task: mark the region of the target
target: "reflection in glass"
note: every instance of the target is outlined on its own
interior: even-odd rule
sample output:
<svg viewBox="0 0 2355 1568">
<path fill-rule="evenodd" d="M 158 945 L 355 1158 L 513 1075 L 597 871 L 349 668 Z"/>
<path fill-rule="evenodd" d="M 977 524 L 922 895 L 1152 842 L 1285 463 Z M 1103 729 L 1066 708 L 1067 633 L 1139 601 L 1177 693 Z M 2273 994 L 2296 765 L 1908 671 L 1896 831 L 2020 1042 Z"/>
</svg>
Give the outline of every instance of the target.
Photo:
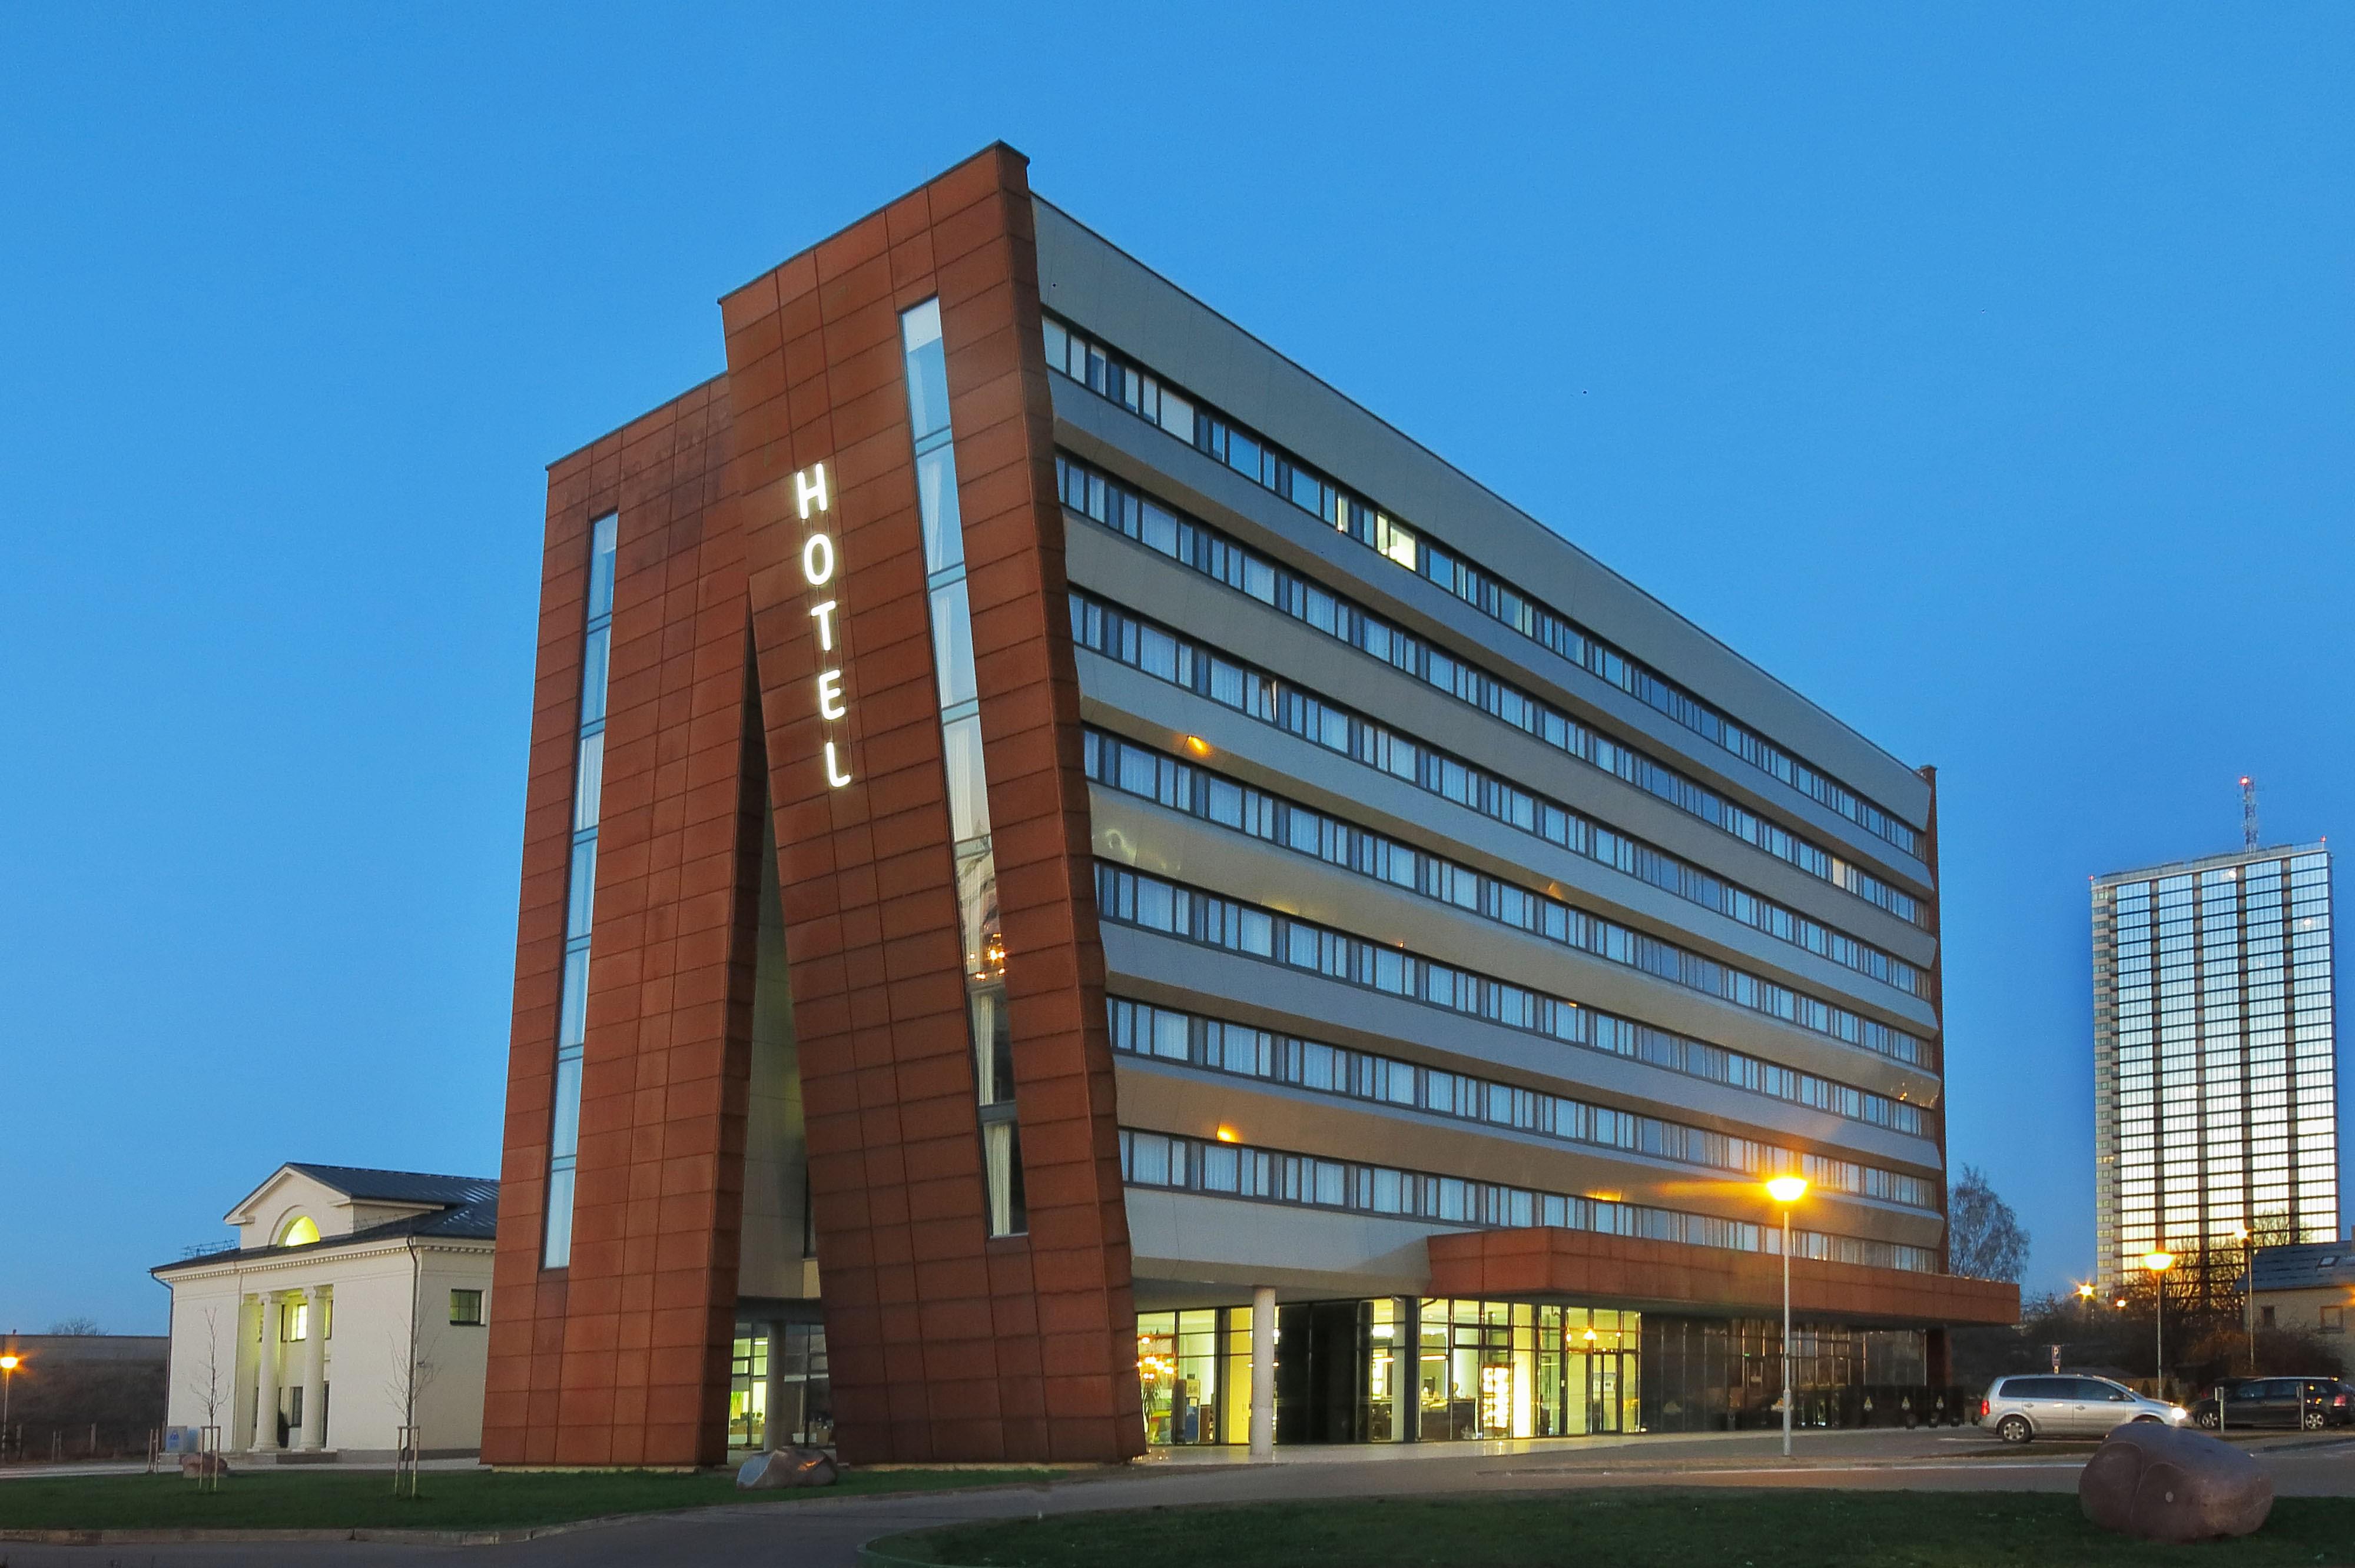
<svg viewBox="0 0 2355 1568">
<path fill-rule="evenodd" d="M 976 696 L 972 634 L 965 581 L 959 579 L 936 590 L 932 596 L 931 611 L 939 700 L 943 711 L 974 701 Z"/>
<path fill-rule="evenodd" d="M 953 447 L 944 445 L 918 458 L 917 470 L 928 578 L 964 563 L 961 520 L 956 491 L 956 474 Z"/>
<path fill-rule="evenodd" d="M 987 837 L 990 826 L 980 726 L 977 715 L 968 715 L 943 726 L 943 737 L 954 843 L 964 844 Z"/>
<path fill-rule="evenodd" d="M 979 1103 L 986 1107 L 1013 1102 L 1013 1080 L 1010 1046 L 1011 1036 L 1005 988 L 1001 982 L 975 986 L 969 996 L 973 1033 L 976 1046 L 976 1072 Z"/>
</svg>

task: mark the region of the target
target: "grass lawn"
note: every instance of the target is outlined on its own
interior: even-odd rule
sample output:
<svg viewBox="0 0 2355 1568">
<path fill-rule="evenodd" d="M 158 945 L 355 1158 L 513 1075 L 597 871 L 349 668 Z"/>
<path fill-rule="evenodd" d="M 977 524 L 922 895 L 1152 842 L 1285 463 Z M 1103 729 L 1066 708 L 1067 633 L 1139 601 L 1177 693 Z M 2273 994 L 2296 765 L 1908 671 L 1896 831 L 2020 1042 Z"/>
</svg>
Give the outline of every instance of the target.
<svg viewBox="0 0 2355 1568">
<path fill-rule="evenodd" d="M 950 1527 L 894 1536 L 873 1543 L 876 1552 L 913 1562 L 986 1568 L 1096 1568 L 1103 1563 L 1149 1563 L 1164 1568 L 1555 1568 L 1576 1563 L 1641 1568 L 1971 1568 L 1987 1564 L 2069 1564 L 2080 1568 L 2183 1561 L 2222 1568 L 2258 1564 L 2355 1563 L 2355 1499 L 2278 1499 L 2264 1531 L 2236 1542 L 2167 1549 L 2101 1532 L 2083 1520 L 2073 1494 L 1724 1490 L 1588 1490 L 1535 1498 L 1511 1495 L 1125 1511 Z"/>
<path fill-rule="evenodd" d="M 1046 1480 L 1059 1473 L 1049 1469 L 847 1471 L 832 1488 L 739 1493 L 730 1473 L 603 1472 L 600 1473 L 425 1471 L 417 1499 L 392 1497 L 390 1472 L 340 1472 L 323 1469 L 232 1472 L 213 1493 L 177 1475 L 0 1479 L 0 1529 L 225 1529 L 407 1528 L 434 1530 L 486 1530 L 541 1525 L 602 1515 L 897 1491 L 934 1489 Z"/>
</svg>

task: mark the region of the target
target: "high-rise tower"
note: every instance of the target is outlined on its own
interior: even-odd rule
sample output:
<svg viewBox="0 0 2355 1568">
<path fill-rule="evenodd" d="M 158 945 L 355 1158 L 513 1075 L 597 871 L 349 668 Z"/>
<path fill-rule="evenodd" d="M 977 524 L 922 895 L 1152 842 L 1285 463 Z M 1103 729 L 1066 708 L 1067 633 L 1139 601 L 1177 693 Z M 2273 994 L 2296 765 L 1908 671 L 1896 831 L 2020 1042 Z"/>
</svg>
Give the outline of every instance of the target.
<svg viewBox="0 0 2355 1568">
<path fill-rule="evenodd" d="M 2093 881 L 2098 1268 L 2105 1287 L 2135 1277 L 2146 1254 L 2162 1246 L 2190 1265 L 2192 1291 L 2223 1285 L 2240 1271 L 2243 1245 L 2326 1239 L 2336 1232 L 2338 1210 L 2329 853 L 2318 843 L 2239 852 L 2101 876 Z"/>
</svg>

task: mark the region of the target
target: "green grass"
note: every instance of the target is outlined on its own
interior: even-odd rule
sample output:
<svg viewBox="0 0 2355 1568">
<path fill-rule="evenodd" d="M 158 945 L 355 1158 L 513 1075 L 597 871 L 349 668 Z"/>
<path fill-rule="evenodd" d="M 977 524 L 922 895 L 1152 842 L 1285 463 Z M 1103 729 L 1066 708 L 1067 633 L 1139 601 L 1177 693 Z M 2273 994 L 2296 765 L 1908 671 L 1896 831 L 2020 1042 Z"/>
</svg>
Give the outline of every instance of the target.
<svg viewBox="0 0 2355 1568">
<path fill-rule="evenodd" d="M 2065 1564 L 2083 1568 L 2184 1561 L 2206 1567 L 2355 1563 L 2355 1499 L 2281 1499 L 2263 1531 L 2235 1542 L 2168 1549 L 2101 1532 L 2083 1520 L 2073 1494 L 1713 1490 L 1600 1490 L 1566 1493 L 1138 1510 L 946 1527 L 876 1541 L 876 1552 L 913 1562 L 985 1568 L 1098 1568 L 1102 1563 L 1137 1563 L 1166 1568 L 1548 1568 L 1586 1563 L 1628 1568 L 1977 1568 L 1991 1564 Z"/>
<path fill-rule="evenodd" d="M 322 1470 L 234 1472 L 212 1493 L 178 1476 L 21 1478 L 0 1481 L 0 1529 L 135 1530 L 400 1528 L 472 1531 L 537 1526 L 604 1515 L 695 1508 L 739 1502 L 790 1502 L 805 1499 L 1044 1481 L 1059 1473 L 1045 1469 L 847 1471 L 832 1488 L 739 1493 L 730 1473 L 425 1471 L 416 1499 L 392 1497 L 390 1474 Z"/>
</svg>

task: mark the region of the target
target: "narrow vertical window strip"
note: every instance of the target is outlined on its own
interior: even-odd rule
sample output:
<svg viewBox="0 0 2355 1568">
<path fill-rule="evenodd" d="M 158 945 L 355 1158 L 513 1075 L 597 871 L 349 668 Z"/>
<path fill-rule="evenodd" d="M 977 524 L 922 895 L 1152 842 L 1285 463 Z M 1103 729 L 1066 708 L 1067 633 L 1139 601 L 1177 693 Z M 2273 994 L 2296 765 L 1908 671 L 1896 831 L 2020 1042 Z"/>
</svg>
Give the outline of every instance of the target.
<svg viewBox="0 0 2355 1568">
<path fill-rule="evenodd" d="M 549 1179 L 546 1198 L 542 1267 L 568 1267 L 571 1250 L 588 977 L 593 917 L 594 874 L 602 785 L 603 749 L 619 514 L 609 512 L 591 523 L 580 721 L 577 736 L 572 831 L 566 902 L 566 943 L 560 976 L 557 1049 L 551 1096 Z"/>
<path fill-rule="evenodd" d="M 1005 980 L 1006 950 L 1001 929 L 980 724 L 940 304 L 936 298 L 912 307 L 901 315 L 904 364 L 929 600 L 929 616 L 951 821 L 984 1179 L 987 1230 L 992 1236 L 1023 1234 L 1028 1227 Z"/>
</svg>

